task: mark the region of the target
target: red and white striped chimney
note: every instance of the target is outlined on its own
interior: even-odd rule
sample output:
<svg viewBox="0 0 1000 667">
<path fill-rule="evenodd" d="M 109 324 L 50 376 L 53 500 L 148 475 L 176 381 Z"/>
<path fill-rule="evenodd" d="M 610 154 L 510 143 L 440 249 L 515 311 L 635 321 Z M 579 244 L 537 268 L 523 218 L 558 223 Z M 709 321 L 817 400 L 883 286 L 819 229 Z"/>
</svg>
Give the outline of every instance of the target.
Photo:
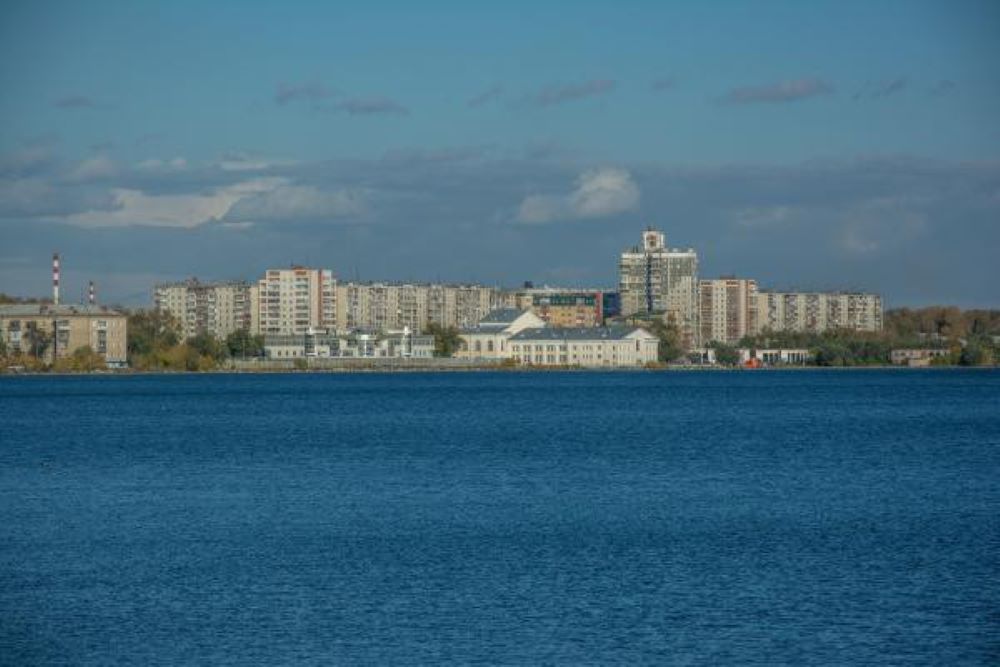
<svg viewBox="0 0 1000 667">
<path fill-rule="evenodd" d="M 96 304 L 96 294 L 94 282 L 90 280 L 88 291 L 88 303 L 92 306 Z"/>
<path fill-rule="evenodd" d="M 53 253 L 53 305 L 59 305 L 59 292 L 60 270 L 60 262 L 58 253 Z"/>
</svg>

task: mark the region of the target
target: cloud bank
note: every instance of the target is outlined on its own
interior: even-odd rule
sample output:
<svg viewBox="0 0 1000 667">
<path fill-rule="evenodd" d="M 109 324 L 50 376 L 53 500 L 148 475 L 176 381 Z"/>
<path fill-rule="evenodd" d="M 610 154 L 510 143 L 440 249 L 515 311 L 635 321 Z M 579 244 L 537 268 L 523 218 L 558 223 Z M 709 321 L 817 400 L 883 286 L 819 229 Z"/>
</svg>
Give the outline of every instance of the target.
<svg viewBox="0 0 1000 667">
<path fill-rule="evenodd" d="M 587 171 L 579 176 L 576 189 L 566 195 L 532 195 L 525 198 L 520 204 L 515 220 L 520 223 L 537 224 L 559 221 L 604 218 L 638 208 L 640 199 L 639 190 L 627 170 L 616 168 L 601 168 Z"/>
</svg>

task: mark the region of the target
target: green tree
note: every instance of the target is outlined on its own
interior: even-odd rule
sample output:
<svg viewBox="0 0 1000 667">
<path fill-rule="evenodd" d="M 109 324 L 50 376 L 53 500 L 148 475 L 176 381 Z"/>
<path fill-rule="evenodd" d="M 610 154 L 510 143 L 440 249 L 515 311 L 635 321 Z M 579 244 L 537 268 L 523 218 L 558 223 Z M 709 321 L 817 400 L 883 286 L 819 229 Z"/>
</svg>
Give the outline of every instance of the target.
<svg viewBox="0 0 1000 667">
<path fill-rule="evenodd" d="M 739 364 L 740 360 L 740 354 L 736 348 L 726 344 L 718 343 L 714 345 L 716 361 L 719 365 L 730 366 L 735 366 Z"/>
<path fill-rule="evenodd" d="M 196 351 L 200 356 L 205 357 L 215 362 L 224 360 L 228 355 L 228 347 L 213 336 L 204 332 L 198 334 L 187 341 L 188 346 Z"/>
<path fill-rule="evenodd" d="M 164 311 L 154 309 L 136 311 L 128 315 L 127 324 L 127 350 L 130 358 L 136 355 L 148 355 L 174 347 L 178 344 L 180 337 L 180 326 L 176 319 Z"/>
<path fill-rule="evenodd" d="M 963 366 L 973 366 L 988 365 L 993 363 L 992 347 L 989 341 L 978 338 L 974 338 L 969 340 L 965 346 L 963 347 L 959 356 L 958 363 Z"/>
<path fill-rule="evenodd" d="M 680 331 L 672 317 L 665 322 L 661 319 L 655 318 L 642 323 L 637 323 L 659 339 L 658 352 L 658 361 L 668 363 L 684 356 L 685 352 L 682 342 Z"/>
<path fill-rule="evenodd" d="M 36 322 L 28 322 L 24 335 L 27 341 L 27 353 L 40 360 L 45 354 L 52 342 L 52 335 L 49 333 L 37 327 Z"/>
<path fill-rule="evenodd" d="M 435 340 L 435 348 L 434 355 L 437 357 L 451 357 L 460 347 L 462 343 L 458 328 L 452 327 L 443 327 L 436 323 L 430 323 L 425 330 L 425 335 L 433 335 Z"/>
<path fill-rule="evenodd" d="M 227 349 L 230 357 L 235 358 L 258 357 L 263 356 L 264 350 L 264 336 L 252 335 L 247 330 L 237 330 L 227 336 L 225 343 Z"/>
</svg>

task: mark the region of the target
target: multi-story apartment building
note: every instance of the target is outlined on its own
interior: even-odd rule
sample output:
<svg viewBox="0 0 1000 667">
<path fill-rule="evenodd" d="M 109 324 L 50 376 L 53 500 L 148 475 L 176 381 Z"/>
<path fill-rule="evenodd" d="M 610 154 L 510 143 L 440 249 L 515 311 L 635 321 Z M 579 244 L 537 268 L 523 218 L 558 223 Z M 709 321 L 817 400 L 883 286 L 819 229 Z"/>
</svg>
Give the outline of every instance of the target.
<svg viewBox="0 0 1000 667">
<path fill-rule="evenodd" d="M 881 297 L 877 294 L 853 292 L 779 292 L 763 291 L 758 294 L 758 329 L 774 331 L 819 332 L 834 329 L 846 329 L 860 331 L 881 331 L 883 324 L 883 309 Z"/>
<path fill-rule="evenodd" d="M 618 315 L 618 301 L 616 292 L 597 289 L 581 289 L 546 287 L 527 287 L 513 293 L 513 307 L 523 310 L 531 310 L 551 327 L 593 327 L 602 326 L 606 318 Z"/>
<path fill-rule="evenodd" d="M 459 328 L 471 326 L 480 320 L 496 303 L 499 291 L 495 288 L 476 285 L 373 283 L 350 282 L 337 285 L 336 326 L 339 331 L 369 330 L 384 331 L 408 328 L 414 331 L 425 331 L 430 323 Z"/>
<path fill-rule="evenodd" d="M 757 332 L 758 287 L 756 280 L 731 277 L 724 278 L 700 281 L 700 313 L 701 341 L 703 345 L 713 342 L 734 344 L 744 337 Z"/>
<path fill-rule="evenodd" d="M 257 331 L 264 335 L 299 335 L 311 331 L 333 329 L 336 325 L 336 282 L 331 271 L 327 269 L 312 269 L 304 267 L 294 267 L 287 269 L 270 269 L 266 271 L 264 277 L 258 281 L 256 293 L 251 295 L 251 300 L 256 306 Z"/>
<path fill-rule="evenodd" d="M 155 307 L 174 316 L 181 325 L 184 338 L 189 338 L 205 332 L 221 340 L 237 330 L 252 330 L 252 306 L 251 285 L 244 281 L 233 281 L 214 283 L 202 283 L 193 278 L 186 281 L 157 285 L 154 294 Z"/>
<path fill-rule="evenodd" d="M 87 347 L 104 358 L 109 367 L 125 366 L 127 346 L 126 333 L 127 319 L 124 314 L 103 306 L 89 305 L 16 304 L 12 305 L 0 305 L 0 337 L 9 353 L 33 354 L 48 362 L 71 355 L 77 349 Z"/>
<path fill-rule="evenodd" d="M 690 348 L 698 346 L 700 332 L 698 324 L 699 311 L 698 258 L 694 249 L 672 249 L 667 246 L 665 236 L 662 232 L 649 228 L 643 232 L 643 243 L 621 254 L 619 266 L 619 289 L 622 315 L 662 313 L 679 327 L 684 346 Z"/>
</svg>

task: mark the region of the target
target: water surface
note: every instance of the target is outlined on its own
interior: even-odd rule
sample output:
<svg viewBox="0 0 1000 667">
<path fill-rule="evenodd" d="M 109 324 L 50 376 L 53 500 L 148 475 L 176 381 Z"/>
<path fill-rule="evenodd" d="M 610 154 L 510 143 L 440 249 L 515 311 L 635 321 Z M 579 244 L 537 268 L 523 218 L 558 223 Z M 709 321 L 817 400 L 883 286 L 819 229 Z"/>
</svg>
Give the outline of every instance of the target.
<svg viewBox="0 0 1000 667">
<path fill-rule="evenodd" d="M 518 373 L 217 375 L 0 378 L 0 662 L 7 664 L 679 664 L 997 664 L 1000 650 L 1000 371 L 924 371 L 673 373 Z"/>
</svg>

